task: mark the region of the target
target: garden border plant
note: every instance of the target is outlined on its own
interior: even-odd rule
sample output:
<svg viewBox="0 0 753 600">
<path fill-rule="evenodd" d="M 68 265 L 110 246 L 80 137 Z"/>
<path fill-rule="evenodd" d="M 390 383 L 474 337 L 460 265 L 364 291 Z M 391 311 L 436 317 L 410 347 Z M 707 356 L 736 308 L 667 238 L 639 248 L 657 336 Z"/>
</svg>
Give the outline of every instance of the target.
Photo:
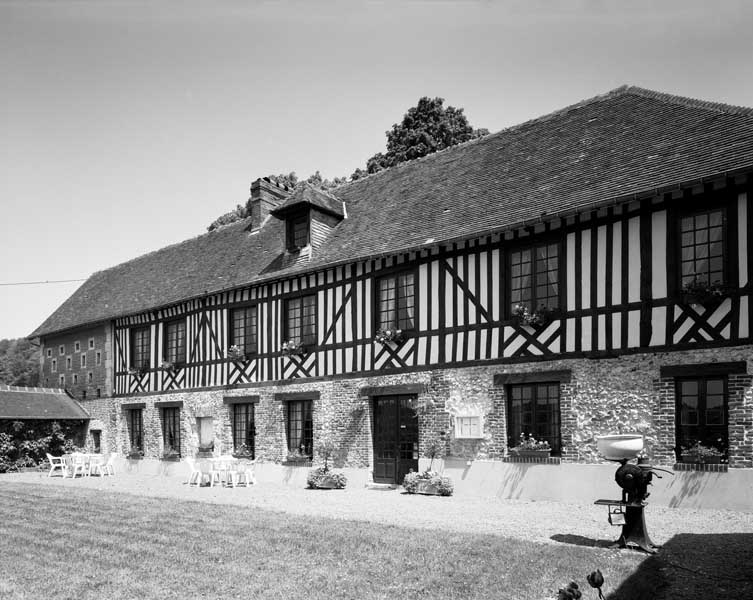
<svg viewBox="0 0 753 600">
<path fill-rule="evenodd" d="M 50 454 L 54 456 L 81 450 L 84 442 L 85 425 L 83 421 L 75 420 L 38 420 L 0 420 L 0 472 L 17 471 L 24 468 L 34 468 L 47 463 L 46 454 Z"/>
</svg>

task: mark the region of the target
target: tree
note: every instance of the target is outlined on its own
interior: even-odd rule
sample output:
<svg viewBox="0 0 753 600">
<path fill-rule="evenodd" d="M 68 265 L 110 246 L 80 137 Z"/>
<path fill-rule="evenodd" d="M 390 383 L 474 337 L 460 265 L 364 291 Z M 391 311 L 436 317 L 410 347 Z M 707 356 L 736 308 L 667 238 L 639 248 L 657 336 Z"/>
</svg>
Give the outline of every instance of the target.
<svg viewBox="0 0 753 600">
<path fill-rule="evenodd" d="M 437 97 L 433 99 L 421 97 L 415 107 L 410 108 L 404 116 L 402 122 L 393 124 L 392 129 L 386 132 L 387 140 L 387 153 L 378 153 L 368 159 L 366 169 L 367 173 L 374 173 L 403 162 L 416 159 L 460 143 L 489 134 L 488 129 L 475 129 L 470 125 L 461 108 L 451 106 L 443 107 L 444 99 Z M 359 168 L 353 175 L 352 179 L 357 179 L 364 175 Z"/>
<path fill-rule="evenodd" d="M 18 386 L 37 386 L 39 382 L 40 350 L 24 337 L 17 339 L 6 339 L 0 340 L 0 383 Z"/>
</svg>

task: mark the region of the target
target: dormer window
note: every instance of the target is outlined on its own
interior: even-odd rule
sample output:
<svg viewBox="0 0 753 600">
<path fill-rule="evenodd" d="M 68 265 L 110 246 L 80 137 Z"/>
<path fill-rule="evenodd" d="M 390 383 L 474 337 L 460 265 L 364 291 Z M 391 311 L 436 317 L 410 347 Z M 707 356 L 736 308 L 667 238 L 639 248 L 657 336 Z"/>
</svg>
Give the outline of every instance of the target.
<svg viewBox="0 0 753 600">
<path fill-rule="evenodd" d="M 287 236 L 286 247 L 291 251 L 295 251 L 308 245 L 309 243 L 309 233 L 310 229 L 309 222 L 309 211 L 291 215 L 287 220 Z"/>
</svg>

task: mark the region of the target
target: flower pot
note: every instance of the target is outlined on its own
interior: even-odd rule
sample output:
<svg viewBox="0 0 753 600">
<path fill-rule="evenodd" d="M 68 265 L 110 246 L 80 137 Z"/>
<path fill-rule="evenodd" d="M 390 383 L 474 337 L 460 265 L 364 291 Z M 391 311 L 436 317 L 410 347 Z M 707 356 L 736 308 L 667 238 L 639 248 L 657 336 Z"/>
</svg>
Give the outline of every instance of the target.
<svg viewBox="0 0 753 600">
<path fill-rule="evenodd" d="M 521 457 L 536 458 L 547 458 L 550 456 L 551 450 L 546 450 L 522 449 L 514 452 L 514 454 Z"/>
<path fill-rule="evenodd" d="M 319 481 L 316 486 L 317 488 L 322 489 L 336 489 L 339 487 L 338 483 L 333 477 L 329 476 L 323 476 Z"/>
<path fill-rule="evenodd" d="M 415 493 L 427 495 L 439 495 L 439 493 L 436 486 L 427 480 L 417 482 Z"/>
<path fill-rule="evenodd" d="M 722 456 L 702 456 L 697 454 L 687 453 L 681 453 L 681 460 L 683 463 L 696 464 L 721 464 Z"/>
</svg>

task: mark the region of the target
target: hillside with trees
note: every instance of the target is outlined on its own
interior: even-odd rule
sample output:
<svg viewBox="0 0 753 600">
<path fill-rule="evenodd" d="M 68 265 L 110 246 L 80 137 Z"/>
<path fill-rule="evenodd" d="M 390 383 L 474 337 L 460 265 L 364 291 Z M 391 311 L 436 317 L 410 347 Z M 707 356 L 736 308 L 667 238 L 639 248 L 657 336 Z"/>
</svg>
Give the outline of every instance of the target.
<svg viewBox="0 0 753 600">
<path fill-rule="evenodd" d="M 319 171 L 303 180 L 299 180 L 295 172 L 267 176 L 279 184 L 292 189 L 302 181 L 309 183 L 321 189 L 328 190 L 407 161 L 414 160 L 438 151 L 489 134 L 487 129 L 474 129 L 469 123 L 462 109 L 451 106 L 444 107 L 444 99 L 439 97 L 432 99 L 422 96 L 416 106 L 409 108 L 401 122 L 393 124 L 392 129 L 385 132 L 387 139 L 386 151 L 377 153 L 368 159 L 364 169 L 359 168 L 349 177 L 336 177 L 331 180 L 322 178 Z M 246 218 L 250 213 L 249 203 L 242 205 L 238 204 L 235 209 L 219 217 L 208 226 L 208 231 Z"/>
<path fill-rule="evenodd" d="M 0 340 L 0 383 L 17 386 L 39 386 L 40 349 L 25 338 Z"/>
</svg>

